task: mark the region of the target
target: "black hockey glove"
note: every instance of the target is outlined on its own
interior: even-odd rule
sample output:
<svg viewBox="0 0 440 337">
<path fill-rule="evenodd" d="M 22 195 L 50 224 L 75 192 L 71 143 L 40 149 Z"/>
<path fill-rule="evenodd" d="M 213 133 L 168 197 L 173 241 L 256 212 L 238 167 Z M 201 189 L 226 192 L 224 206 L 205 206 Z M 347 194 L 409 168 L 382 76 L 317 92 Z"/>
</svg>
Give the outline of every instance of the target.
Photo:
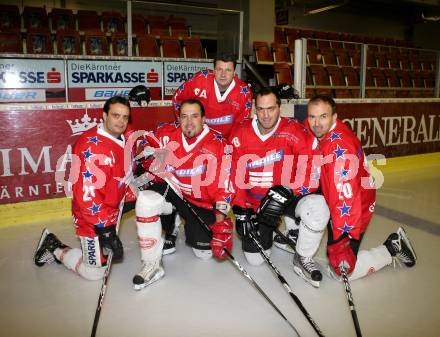
<svg viewBox="0 0 440 337">
<path fill-rule="evenodd" d="M 284 210 L 295 198 L 292 192 L 287 188 L 283 186 L 278 185 L 270 188 L 267 192 L 265 196 L 262 200 L 256 214 L 258 222 L 270 227 L 276 228 L 281 217 L 284 213 Z"/>
<path fill-rule="evenodd" d="M 95 231 L 99 238 L 99 241 L 101 248 L 113 251 L 113 260 L 115 261 L 122 260 L 123 256 L 123 246 L 121 241 L 116 233 L 116 225 L 113 225 L 101 228 L 99 227 L 95 227 Z"/>
<path fill-rule="evenodd" d="M 243 208 L 239 206 L 233 206 L 232 210 L 235 216 L 235 224 L 237 232 L 241 237 L 246 237 L 250 231 L 254 233 L 257 231 L 256 224 L 256 215 L 252 208 Z"/>
</svg>

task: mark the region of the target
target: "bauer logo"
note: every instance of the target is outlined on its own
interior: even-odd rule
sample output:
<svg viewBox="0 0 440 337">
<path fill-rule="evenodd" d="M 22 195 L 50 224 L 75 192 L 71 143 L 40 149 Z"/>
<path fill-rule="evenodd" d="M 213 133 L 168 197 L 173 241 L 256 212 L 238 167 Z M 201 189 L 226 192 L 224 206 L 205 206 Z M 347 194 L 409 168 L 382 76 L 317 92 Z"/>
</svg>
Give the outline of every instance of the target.
<svg viewBox="0 0 440 337">
<path fill-rule="evenodd" d="M 4 103 L 17 102 L 41 102 L 46 100 L 45 90 L 31 90 L 27 89 L 21 90 L 20 89 L 16 90 L 0 90 L 0 102 Z"/>
<path fill-rule="evenodd" d="M 107 88 L 88 88 L 85 90 L 85 94 L 86 100 L 106 100 L 114 96 L 128 96 L 130 89 L 128 88 L 115 89 Z"/>
</svg>

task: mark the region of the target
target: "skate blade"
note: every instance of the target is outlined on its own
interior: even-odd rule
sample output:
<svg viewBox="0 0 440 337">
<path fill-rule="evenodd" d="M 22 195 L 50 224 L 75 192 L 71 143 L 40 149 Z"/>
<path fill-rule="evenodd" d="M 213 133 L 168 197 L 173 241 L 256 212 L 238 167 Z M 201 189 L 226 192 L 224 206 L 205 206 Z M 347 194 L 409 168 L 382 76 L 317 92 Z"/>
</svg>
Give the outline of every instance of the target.
<svg viewBox="0 0 440 337">
<path fill-rule="evenodd" d="M 155 282 L 162 278 L 165 274 L 164 270 L 162 269 L 158 271 L 150 281 L 142 284 L 133 284 L 133 289 L 137 291 L 141 290 L 145 288 Z"/>
<path fill-rule="evenodd" d="M 397 233 L 399 236 L 405 243 L 410 250 L 412 254 L 414 257 L 415 261 L 417 261 L 417 257 L 415 253 L 414 249 L 406 233 L 406 232 L 403 227 L 399 227 L 397 231 Z"/>
<path fill-rule="evenodd" d="M 45 239 L 50 232 L 49 231 L 47 228 L 44 228 L 40 237 L 40 239 L 36 248 L 34 252 L 34 262 L 38 267 L 42 267 L 45 263 L 50 264 L 54 262 L 54 260 L 41 263 L 43 262 L 38 262 L 35 260 L 35 256 L 38 251 L 41 247 Z"/>
<path fill-rule="evenodd" d="M 299 267 L 294 266 L 293 268 L 296 274 L 299 276 L 308 283 L 310 283 L 313 287 L 318 288 L 320 287 L 320 281 L 315 281 L 306 277 L 302 271 Z"/>
</svg>

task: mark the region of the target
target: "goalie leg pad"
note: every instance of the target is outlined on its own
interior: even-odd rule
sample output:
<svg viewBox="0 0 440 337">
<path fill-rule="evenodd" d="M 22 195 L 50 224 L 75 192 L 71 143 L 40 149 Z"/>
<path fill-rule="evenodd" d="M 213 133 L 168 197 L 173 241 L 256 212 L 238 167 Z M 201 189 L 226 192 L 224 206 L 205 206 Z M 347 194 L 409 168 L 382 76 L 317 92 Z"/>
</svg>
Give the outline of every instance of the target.
<svg viewBox="0 0 440 337">
<path fill-rule="evenodd" d="M 296 250 L 302 257 L 313 257 L 319 247 L 325 229 L 330 217 L 329 209 L 323 196 L 318 194 L 311 194 L 302 198 L 298 203 L 295 210 L 295 216 L 300 218 L 300 224 L 299 233 Z"/>
</svg>

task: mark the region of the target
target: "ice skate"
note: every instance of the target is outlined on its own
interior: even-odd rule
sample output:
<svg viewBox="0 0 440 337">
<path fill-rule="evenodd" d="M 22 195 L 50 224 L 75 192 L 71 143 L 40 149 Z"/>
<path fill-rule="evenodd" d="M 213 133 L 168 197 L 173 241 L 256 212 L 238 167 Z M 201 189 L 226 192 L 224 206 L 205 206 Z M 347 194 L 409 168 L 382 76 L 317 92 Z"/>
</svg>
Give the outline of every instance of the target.
<svg viewBox="0 0 440 337">
<path fill-rule="evenodd" d="M 303 257 L 296 253 L 295 252 L 293 259 L 293 268 L 296 273 L 306 281 L 310 283 L 313 286 L 317 288 L 320 286 L 320 282 L 322 279 L 322 274 L 319 269 L 318 264 L 312 259 L 314 258 Z"/>
<path fill-rule="evenodd" d="M 416 263 L 417 258 L 414 250 L 406 234 L 405 230 L 401 227 L 399 227 L 396 233 L 390 234 L 384 244 L 387 248 L 393 258 L 393 262 L 397 261 L 399 264 L 403 264 L 407 267 L 413 267 Z"/>
<path fill-rule="evenodd" d="M 161 259 L 157 259 L 156 261 L 152 262 L 144 262 L 142 268 L 140 272 L 134 276 L 133 281 L 133 288 L 136 290 L 140 290 L 144 288 L 163 277 L 165 273 L 163 268 Z"/>
<path fill-rule="evenodd" d="M 51 233 L 45 228 L 42 233 L 36 250 L 34 256 L 34 263 L 40 267 L 47 263 L 48 265 L 54 262 L 61 263 L 56 258 L 54 254 L 55 249 L 60 248 L 62 249 L 68 247 L 62 243 L 53 233 Z"/>
</svg>

